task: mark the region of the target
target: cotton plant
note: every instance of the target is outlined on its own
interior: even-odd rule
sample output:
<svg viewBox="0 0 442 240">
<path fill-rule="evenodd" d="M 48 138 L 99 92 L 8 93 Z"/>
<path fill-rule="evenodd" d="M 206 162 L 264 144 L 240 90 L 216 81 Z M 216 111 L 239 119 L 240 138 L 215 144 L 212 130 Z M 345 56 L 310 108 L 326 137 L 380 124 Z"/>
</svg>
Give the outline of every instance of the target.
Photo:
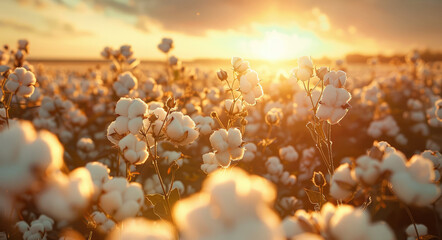
<svg viewBox="0 0 442 240">
<path fill-rule="evenodd" d="M 242 135 L 239 129 L 235 128 L 231 128 L 227 131 L 226 129 L 221 129 L 213 132 L 209 138 L 211 145 L 214 150 L 214 156 L 216 160 L 219 165 L 225 168 L 230 166 L 231 161 L 239 160 L 243 158 L 244 153 L 244 149 L 242 139 Z"/>
<path fill-rule="evenodd" d="M 310 212 L 303 210 L 296 211 L 294 216 L 291 216 L 284 219 L 281 224 L 285 234 L 286 238 L 295 239 L 323 239 L 340 239 L 344 240 L 357 239 L 397 239 L 389 226 L 384 222 L 371 222 L 369 214 L 361 209 L 356 208 L 350 205 L 341 205 L 335 206 L 330 203 L 326 203 L 320 211 Z"/>
<path fill-rule="evenodd" d="M 140 210 L 142 205 L 144 204 L 144 194 L 142 188 L 140 184 L 135 182 L 129 183 L 126 178 L 119 177 L 115 177 L 104 183 L 102 187 L 103 191 L 99 198 L 99 206 L 108 214 L 118 221 L 121 221 L 127 218 L 135 217 Z"/>
<path fill-rule="evenodd" d="M 279 158 L 275 156 L 273 156 L 268 158 L 265 164 L 268 173 L 263 176 L 275 183 L 280 183 L 286 186 L 290 186 L 296 184 L 297 180 L 296 176 L 286 171 L 284 171 L 284 167 L 281 163 Z"/>
<path fill-rule="evenodd" d="M 98 211 L 94 211 L 91 215 L 91 221 L 93 225 L 94 229 L 98 230 L 101 233 L 105 234 L 110 232 L 115 228 L 116 224 L 113 220 L 109 218 L 102 212 Z"/>
<path fill-rule="evenodd" d="M 117 81 L 113 83 L 113 88 L 117 96 L 120 97 L 128 96 L 133 90 L 137 89 L 138 83 L 138 79 L 130 72 L 123 72 L 118 76 Z"/>
<path fill-rule="evenodd" d="M 93 140 L 90 138 L 82 137 L 84 138 L 80 138 L 77 142 L 77 146 L 78 152 L 77 152 L 80 157 L 81 158 L 88 161 L 95 159 L 97 157 L 98 153 L 96 150 L 95 144 Z"/>
<path fill-rule="evenodd" d="M 106 47 L 102 50 L 100 54 L 104 59 L 113 61 L 111 62 L 110 69 L 117 75 L 125 71 L 130 71 L 137 67 L 139 65 L 140 61 L 132 55 L 134 55 L 134 53 L 131 45 L 123 45 L 118 48 Z"/>
<path fill-rule="evenodd" d="M 54 220 L 45 215 L 40 215 L 38 218 L 29 223 L 25 221 L 20 221 L 15 224 L 18 229 L 23 235 L 23 239 L 26 240 L 34 240 L 32 239 L 44 240 L 48 239 L 48 232 L 52 231 L 54 227 Z"/>
</svg>

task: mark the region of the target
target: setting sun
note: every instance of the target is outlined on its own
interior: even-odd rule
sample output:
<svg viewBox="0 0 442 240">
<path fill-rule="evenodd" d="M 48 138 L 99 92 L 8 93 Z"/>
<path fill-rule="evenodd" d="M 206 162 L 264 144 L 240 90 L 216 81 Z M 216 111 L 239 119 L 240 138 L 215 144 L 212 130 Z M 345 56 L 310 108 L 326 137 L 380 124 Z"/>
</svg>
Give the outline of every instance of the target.
<svg viewBox="0 0 442 240">
<path fill-rule="evenodd" d="M 287 36 L 282 34 L 281 33 L 274 30 L 270 32 L 266 32 L 265 37 L 263 40 L 256 42 L 256 46 L 258 54 L 259 54 L 259 58 L 271 60 L 276 60 L 280 59 L 287 58 L 287 49 L 289 48 L 289 44 L 287 41 Z"/>
</svg>

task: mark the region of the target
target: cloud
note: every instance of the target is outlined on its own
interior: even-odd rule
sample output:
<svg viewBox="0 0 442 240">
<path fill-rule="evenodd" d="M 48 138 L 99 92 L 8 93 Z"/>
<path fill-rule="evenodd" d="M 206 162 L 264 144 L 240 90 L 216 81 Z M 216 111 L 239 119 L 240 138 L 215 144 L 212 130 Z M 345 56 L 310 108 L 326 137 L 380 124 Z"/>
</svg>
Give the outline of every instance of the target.
<svg viewBox="0 0 442 240">
<path fill-rule="evenodd" d="M 28 24 L 21 22 L 16 21 L 11 19 L 0 19 L 0 27 L 5 28 L 12 28 L 21 31 L 36 33 L 39 33 L 34 27 Z"/>
<path fill-rule="evenodd" d="M 39 26 L 30 24 L 23 21 L 18 21 L 14 19 L 0 19 L 0 27 L 8 28 L 22 32 L 30 33 L 38 35 L 45 37 L 60 37 L 58 38 L 67 37 L 76 37 L 89 36 L 93 35 L 91 32 L 80 30 L 70 23 L 61 21 L 53 18 L 45 18 L 44 21 L 47 25 L 43 28 Z"/>
</svg>

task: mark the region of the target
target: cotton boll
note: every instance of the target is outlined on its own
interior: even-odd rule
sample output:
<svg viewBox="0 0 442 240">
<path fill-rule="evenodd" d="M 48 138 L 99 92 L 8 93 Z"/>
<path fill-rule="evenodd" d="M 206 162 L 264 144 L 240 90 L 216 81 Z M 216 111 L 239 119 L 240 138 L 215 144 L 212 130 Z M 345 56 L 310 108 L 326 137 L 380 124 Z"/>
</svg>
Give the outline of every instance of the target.
<svg viewBox="0 0 442 240">
<path fill-rule="evenodd" d="M 282 160 L 290 162 L 294 162 L 299 158 L 299 154 L 298 153 L 293 146 L 289 145 L 290 146 L 284 147 L 279 149 L 279 155 Z"/>
<path fill-rule="evenodd" d="M 339 88 L 343 87 L 347 79 L 346 73 L 344 71 L 338 70 L 340 71 L 331 71 L 324 75 L 324 85 L 328 85 L 330 84 L 337 88 Z"/>
<path fill-rule="evenodd" d="M 441 192 L 438 186 L 434 184 L 435 175 L 433 169 L 433 165 L 431 161 L 425 158 L 415 155 L 406 164 L 406 166 L 403 166 L 404 162 L 400 163 L 400 159 L 395 161 L 399 163 L 400 168 L 393 171 L 390 177 L 391 188 L 398 197 L 400 199 L 407 204 L 410 204 L 422 207 L 432 203 L 440 196 Z M 398 159 L 389 157 L 390 161 L 389 167 L 391 170 L 393 160 Z M 384 159 L 385 162 L 388 159 Z"/>
<path fill-rule="evenodd" d="M 214 132 L 212 134 L 209 138 L 211 144 L 215 151 L 215 156 L 220 165 L 224 167 L 228 167 L 231 160 L 238 160 L 242 158 L 244 154 L 244 148 L 242 145 L 242 136 L 240 131 L 236 128 L 230 128 L 228 131 L 221 129 Z"/>
<path fill-rule="evenodd" d="M 118 144 L 121 152 L 122 152 L 125 159 L 126 160 L 131 164 L 137 165 L 142 164 L 146 161 L 148 157 L 147 146 L 145 142 L 138 139 L 135 135 L 131 134 L 127 134 L 124 138 L 120 140 Z"/>
<path fill-rule="evenodd" d="M 261 98 L 263 94 L 261 84 L 260 86 L 258 75 L 255 71 L 251 70 L 248 70 L 245 74 L 240 77 L 240 91 L 242 92 L 244 99 L 247 103 L 251 105 L 255 105 L 257 99 Z"/>
<path fill-rule="evenodd" d="M 63 173 L 59 172 L 54 173 L 51 177 L 51 182 L 36 197 L 36 204 L 38 209 L 42 212 L 50 216 L 59 221 L 65 220 L 66 221 L 71 221 L 78 217 L 88 206 L 93 193 L 93 183 L 89 171 L 84 168 L 77 168 L 68 175 L 64 175 Z"/>
<path fill-rule="evenodd" d="M 110 180 L 104 184 L 104 194 L 100 196 L 99 203 L 100 207 L 107 213 L 113 216 L 117 221 L 121 221 L 127 218 L 133 217 L 137 214 L 141 207 L 144 203 L 144 194 L 142 190 L 141 185 L 137 183 L 133 183 L 129 184 L 125 178 L 117 177 Z"/>
<path fill-rule="evenodd" d="M 267 159 L 266 164 L 265 163 L 268 173 L 269 173 L 273 175 L 278 175 L 278 176 L 282 174 L 283 170 L 283 166 L 280 162 L 279 158 L 275 157 L 271 157 Z"/>
<path fill-rule="evenodd" d="M 189 116 L 185 115 L 180 112 L 172 112 L 169 116 L 164 127 L 166 136 L 170 141 L 179 145 L 184 146 L 189 144 L 193 142 L 199 136 L 199 132 L 195 128 L 195 123 Z"/>
<path fill-rule="evenodd" d="M 200 116 L 195 117 L 194 120 L 196 125 L 196 129 L 203 135 L 207 135 L 211 133 L 213 128 L 214 128 L 215 124 L 214 120 L 210 117 L 205 117 L 198 115 Z"/>
<path fill-rule="evenodd" d="M 313 63 L 310 57 L 306 56 L 305 56 L 298 58 L 298 68 L 294 68 L 296 69 L 292 70 L 292 73 L 298 80 L 305 81 L 309 80 L 313 75 Z"/>
<path fill-rule="evenodd" d="M 94 184 L 94 189 L 93 200 L 95 201 L 97 200 L 100 193 L 101 193 L 103 184 L 107 182 L 110 179 L 109 174 L 110 170 L 107 166 L 99 162 L 91 162 L 85 165 L 86 168 L 90 173 L 92 180 Z"/>
<path fill-rule="evenodd" d="M 215 155 L 215 153 L 211 152 L 209 153 L 207 153 L 202 156 L 203 160 L 203 164 L 201 166 L 201 170 L 202 170 L 207 174 L 213 172 L 219 168 L 219 165 Z"/>
<path fill-rule="evenodd" d="M 296 184 L 297 179 L 295 175 L 292 175 L 288 172 L 286 171 L 282 173 L 280 177 L 280 182 L 285 185 L 289 185 L 290 186 Z"/>
<path fill-rule="evenodd" d="M 254 160 L 257 152 L 257 148 L 255 144 L 253 143 L 248 143 L 244 145 L 245 152 L 244 150 L 244 152 L 243 161 L 248 162 L 250 162 Z"/>
<path fill-rule="evenodd" d="M 354 173 L 356 179 L 369 186 L 375 184 L 382 172 L 381 166 L 381 162 L 368 156 L 364 155 L 356 159 L 356 167 L 352 173 L 353 174 Z"/>
<path fill-rule="evenodd" d="M 13 73 L 9 74 L 8 78 L 5 85 L 5 89 L 8 91 L 18 95 L 18 96 L 29 97 L 33 94 L 35 87 L 36 80 L 35 75 L 31 72 L 22 67 L 19 67 L 15 69 Z"/>
<path fill-rule="evenodd" d="M 243 73 L 249 69 L 249 62 L 243 60 L 242 58 L 238 57 L 234 57 L 231 59 L 231 63 L 235 71 L 242 74 Z"/>
<path fill-rule="evenodd" d="M 415 228 L 414 224 L 410 224 L 406 229 L 405 231 L 407 235 L 407 240 L 415 240 L 417 237 Z M 419 236 L 423 236 L 428 234 L 428 230 L 426 226 L 422 224 L 416 224 L 417 231 L 419 234 Z"/>
<path fill-rule="evenodd" d="M 347 113 L 348 109 L 347 105 L 351 98 L 350 93 L 346 90 L 342 88 L 337 88 L 332 85 L 329 85 L 325 87 L 316 115 L 319 119 L 323 120 L 327 120 L 331 124 L 335 124 L 339 122 L 345 115 Z"/>
<path fill-rule="evenodd" d="M 404 154 L 398 151 L 394 152 L 393 152 L 385 154 L 382 161 L 382 171 L 399 172 L 407 171 L 406 170 L 406 158 Z"/>
<path fill-rule="evenodd" d="M 357 183 L 353 177 L 351 173 L 351 170 L 349 164 L 341 164 L 335 171 L 335 173 L 332 177 L 331 181 L 330 194 L 333 198 L 342 200 L 346 200 L 350 198 L 352 196 L 355 186 L 356 188 Z"/>
<path fill-rule="evenodd" d="M 46 131 L 41 131 L 37 133 L 31 123 L 22 121 L 24 122 L 10 122 L 10 127 L 0 132 L 0 164 L 0 190 L 13 194 L 20 194 L 26 191 L 36 191 L 35 187 L 45 182 L 49 174 L 60 169 L 63 163 L 63 148 L 56 136 Z"/>
<path fill-rule="evenodd" d="M 114 227 L 115 226 L 115 222 L 112 220 L 107 218 L 107 217 L 104 213 L 97 211 L 96 211 L 91 214 L 91 216 L 92 218 L 97 227 L 96 229 L 100 232 L 103 233 L 107 233 L 111 231 Z"/>
<path fill-rule="evenodd" d="M 243 105 L 241 101 L 236 101 L 234 105 L 232 99 L 226 99 L 224 102 L 224 107 L 225 111 L 233 115 L 237 114 L 238 113 L 243 111 Z"/>
</svg>

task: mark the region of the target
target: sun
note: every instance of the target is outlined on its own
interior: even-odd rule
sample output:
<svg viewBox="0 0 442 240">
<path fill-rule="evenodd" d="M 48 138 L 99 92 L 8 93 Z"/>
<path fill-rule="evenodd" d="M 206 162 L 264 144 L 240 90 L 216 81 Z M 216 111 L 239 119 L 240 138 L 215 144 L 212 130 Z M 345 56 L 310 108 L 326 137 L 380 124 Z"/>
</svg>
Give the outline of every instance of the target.
<svg viewBox="0 0 442 240">
<path fill-rule="evenodd" d="M 289 45 L 288 38 L 286 35 L 275 30 L 266 32 L 264 38 L 258 42 L 256 47 L 257 53 L 259 58 L 269 60 L 279 60 L 284 59 L 289 57 L 288 51 Z"/>
</svg>

